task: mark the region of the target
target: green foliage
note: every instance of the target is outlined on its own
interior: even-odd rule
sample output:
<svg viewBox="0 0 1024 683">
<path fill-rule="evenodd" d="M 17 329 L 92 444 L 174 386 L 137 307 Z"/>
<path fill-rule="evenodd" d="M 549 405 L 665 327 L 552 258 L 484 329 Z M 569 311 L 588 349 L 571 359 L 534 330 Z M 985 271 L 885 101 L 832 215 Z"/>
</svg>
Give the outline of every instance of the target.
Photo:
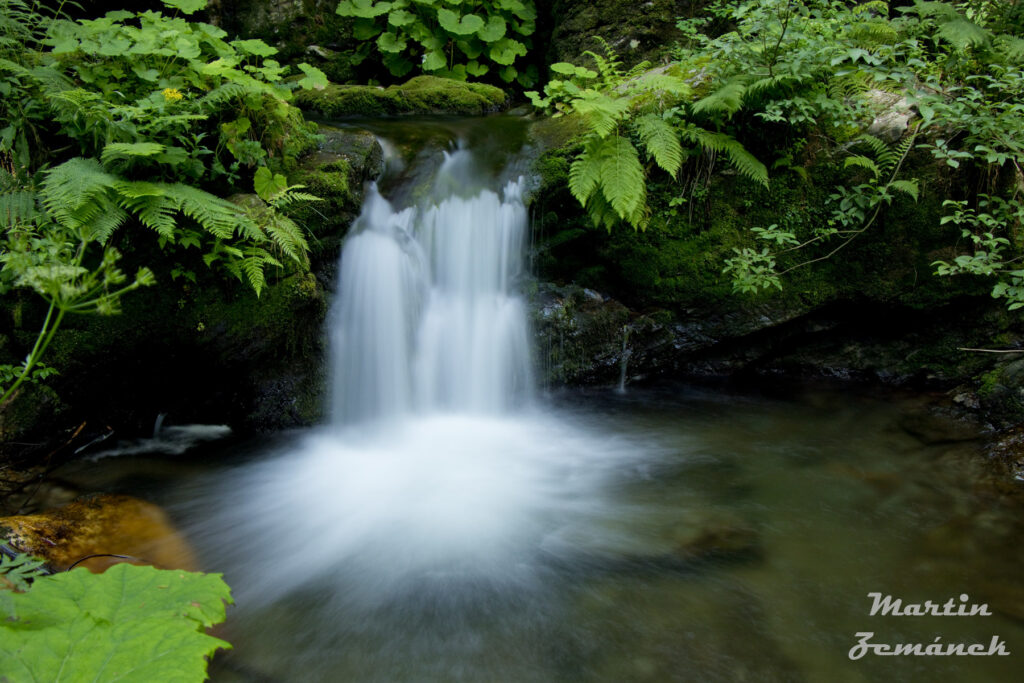
<svg viewBox="0 0 1024 683">
<path fill-rule="evenodd" d="M 300 271 L 308 266 L 308 245 L 300 229 L 282 211 L 312 197 L 293 191 L 280 196 L 276 193 L 247 206 L 223 198 L 235 187 L 247 185 L 254 171 L 285 170 L 316 143 L 313 128 L 290 103 L 293 88 L 323 88 L 327 78 L 313 66 L 299 64 L 304 77 L 293 84 L 285 80 L 289 70 L 270 58 L 277 50 L 256 39 L 228 41 L 226 33 L 217 27 L 155 12 L 114 11 L 96 19 L 70 20 L 19 0 L 0 0 L 0 209 L 0 296 L 14 288 L 31 288 L 50 304 L 36 342 L 21 365 L 5 367 L 0 409 L 4 409 L 22 382 L 40 380 L 50 371 L 38 364 L 66 313 L 116 313 L 120 296 L 156 281 L 149 268 L 140 267 L 131 281 L 117 266 L 121 254 L 115 243 L 131 249 L 137 226 L 154 231 L 163 250 L 200 248 L 208 265 L 218 264 L 260 294 L 271 269 L 285 270 L 282 257 Z M 164 5 L 187 16 L 205 7 L 205 0 L 168 0 Z"/>
<path fill-rule="evenodd" d="M 469 77 L 482 77 L 493 71 L 504 81 L 532 85 L 536 79 L 536 70 L 532 66 L 522 71 L 515 66 L 518 59 L 526 55 L 531 45 L 530 37 L 534 32 L 537 13 L 532 0 L 341 0 L 336 10 L 340 16 L 355 18 L 354 36 L 364 42 L 360 58 L 365 58 L 367 51 L 375 47 L 391 74 L 398 77 L 406 76 L 417 67 L 425 73 L 463 80 Z"/>
<path fill-rule="evenodd" d="M 16 551 L 4 542 L 0 540 L 0 591 L 4 590 L 27 591 L 33 580 L 48 574 L 43 561 L 25 554 Z"/>
<path fill-rule="evenodd" d="M 618 57 L 605 43 L 605 54 L 585 53 L 594 63 L 596 71 L 564 62 L 552 65 L 551 71 L 569 78 L 549 80 L 542 95 L 536 92 L 526 93 L 537 108 L 554 110 L 555 117 L 570 114 L 579 117 L 587 127 L 580 153 L 571 165 L 568 178 L 570 192 L 587 210 L 595 226 L 603 225 L 609 230 L 621 220 L 636 228 L 645 227 L 647 220 L 646 187 L 648 177 L 637 148 L 642 148 L 658 167 L 674 178 L 679 173 L 687 156 L 694 154 L 693 149 L 709 155 L 722 153 L 740 174 L 758 183 L 767 183 L 767 170 L 738 140 L 726 133 L 708 130 L 694 123 L 693 118 L 700 114 L 692 100 L 693 91 L 689 83 L 668 71 L 646 71 L 649 65 L 643 62 L 627 72 L 622 70 Z M 683 142 L 692 147 L 684 151 Z"/>
<path fill-rule="evenodd" d="M 203 574 L 118 563 L 100 575 L 81 569 L 45 576 L 39 574 L 39 562 L 18 554 L 0 564 L 0 579 L 6 578 L 15 590 L 0 590 L 0 656 L 6 681 L 134 680 L 201 681 L 206 679 L 207 659 L 217 650 L 231 645 L 204 632 L 206 628 L 225 620 L 225 602 L 232 603 L 229 590 L 219 574 Z"/>
</svg>

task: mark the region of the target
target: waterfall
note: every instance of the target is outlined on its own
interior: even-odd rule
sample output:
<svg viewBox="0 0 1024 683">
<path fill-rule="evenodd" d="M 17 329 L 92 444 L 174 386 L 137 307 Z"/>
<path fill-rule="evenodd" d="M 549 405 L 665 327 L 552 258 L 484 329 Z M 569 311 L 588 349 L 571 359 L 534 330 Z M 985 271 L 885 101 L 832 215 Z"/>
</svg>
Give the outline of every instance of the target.
<svg viewBox="0 0 1024 683">
<path fill-rule="evenodd" d="M 516 287 L 522 273 L 527 214 L 523 201 L 523 178 L 509 181 L 498 191 L 479 186 L 472 151 L 462 148 L 445 154 L 428 199 L 419 206 L 396 210 L 373 185 L 340 258 L 339 294 L 331 320 L 332 354 L 332 421 L 339 426 L 418 413 L 448 412 L 501 414 L 529 402 L 533 385 L 526 309 Z"/>
<path fill-rule="evenodd" d="M 488 172 L 479 147 L 462 146 L 426 159 L 436 170 L 422 183 L 388 181 L 391 197 L 372 184 L 340 256 L 337 294 L 327 323 L 331 346 L 330 423 L 308 431 L 270 457 L 250 466 L 219 491 L 219 512 L 203 522 L 219 566 L 225 566 L 239 604 L 267 604 L 310 586 L 328 586 L 317 598 L 330 613 L 368 614 L 413 592 L 420 606 L 479 590 L 522 590 L 537 583 L 542 562 L 578 551 L 579 538 L 602 533 L 575 531 L 600 516 L 606 481 L 622 462 L 648 450 L 627 437 L 604 432 L 581 416 L 555 410 L 535 397 L 530 332 L 522 288 L 527 222 L 524 179 L 510 169 L 497 178 Z M 273 540 L 273 555 L 256 562 L 246 550 Z M 410 168 L 399 180 L 424 179 L 421 168 Z"/>
</svg>

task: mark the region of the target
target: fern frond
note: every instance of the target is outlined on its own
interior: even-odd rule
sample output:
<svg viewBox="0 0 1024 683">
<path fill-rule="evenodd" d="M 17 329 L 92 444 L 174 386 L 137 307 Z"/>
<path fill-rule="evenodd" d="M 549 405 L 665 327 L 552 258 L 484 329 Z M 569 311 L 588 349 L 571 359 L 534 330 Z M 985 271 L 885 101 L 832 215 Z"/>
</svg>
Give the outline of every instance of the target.
<svg viewBox="0 0 1024 683">
<path fill-rule="evenodd" d="M 40 196 L 44 207 L 55 219 L 73 229 L 82 229 L 102 211 L 115 206 L 106 196 L 109 191 L 115 188 L 119 178 L 104 171 L 97 160 L 78 157 L 70 160 L 48 171 L 42 185 Z"/>
<path fill-rule="evenodd" d="M 857 166 L 866 169 L 871 172 L 872 176 L 877 179 L 881 175 L 881 171 L 875 161 L 863 155 L 852 155 L 854 156 L 847 157 L 844 162 L 844 168 L 848 168 L 852 166 Z"/>
<path fill-rule="evenodd" d="M 919 200 L 919 188 L 916 180 L 895 180 L 889 183 L 889 185 L 892 189 L 908 194 L 913 198 L 915 202 Z"/>
<path fill-rule="evenodd" d="M 731 80 L 715 91 L 694 103 L 692 109 L 695 114 L 724 114 L 728 118 L 741 109 L 743 97 L 746 90 L 745 84 L 738 80 Z"/>
<path fill-rule="evenodd" d="M 151 183 L 139 181 L 133 182 L 125 181 L 117 184 L 115 189 L 118 193 L 120 205 L 134 214 L 142 224 L 154 230 L 162 237 L 169 240 L 173 238 L 176 224 L 175 215 L 178 209 L 178 203 L 168 196 L 162 184 Z"/>
<path fill-rule="evenodd" d="M 638 118 L 635 123 L 638 133 L 646 149 L 654 158 L 657 164 L 669 174 L 675 176 L 682 164 L 683 152 L 676 129 L 661 117 L 654 114 L 648 114 Z"/>
<path fill-rule="evenodd" d="M 602 193 L 622 220 L 630 220 L 642 205 L 646 197 L 644 172 L 636 149 L 629 140 L 614 134 L 602 140 L 599 152 L 600 160 L 600 184 Z"/>
<path fill-rule="evenodd" d="M 1012 63 L 1019 64 L 1024 61 L 1024 38 L 1005 34 L 996 37 L 996 48 L 1004 58 Z"/>
<path fill-rule="evenodd" d="M 629 101 L 625 98 L 614 98 L 602 93 L 591 90 L 586 90 L 581 97 L 573 100 L 572 104 L 576 112 L 583 116 L 592 131 L 602 138 L 613 132 L 616 128 L 622 115 L 629 109 Z"/>
<path fill-rule="evenodd" d="M 245 95 L 249 92 L 248 86 L 241 83 L 233 82 L 228 82 L 214 89 L 198 100 L 198 103 L 202 109 L 214 109 L 222 105 Z"/>
<path fill-rule="evenodd" d="M 31 191 L 19 190 L 0 194 L 0 227 L 7 229 L 26 225 L 32 222 L 37 214 L 36 207 L 36 193 Z"/>
<path fill-rule="evenodd" d="M 570 166 L 568 177 L 568 186 L 571 194 L 582 206 L 586 206 L 587 202 L 594 192 L 600 181 L 600 160 L 599 156 L 600 144 L 600 138 L 592 137 L 587 140 L 583 150 Z"/>
<path fill-rule="evenodd" d="M 768 184 L 768 175 L 767 168 L 750 153 L 739 141 L 724 133 L 712 132 L 693 126 L 684 130 L 684 134 L 687 138 L 696 143 L 706 150 L 725 154 L 734 168 L 742 175 L 765 186 Z"/>
<path fill-rule="evenodd" d="M 161 144 L 150 142 L 142 142 L 128 143 L 116 142 L 105 145 L 101 152 L 101 162 L 106 165 L 112 161 L 141 157 L 151 157 L 161 153 L 165 150 L 165 146 Z"/>
<path fill-rule="evenodd" d="M 940 22 L 937 31 L 937 35 L 945 40 L 961 51 L 971 47 L 979 47 L 988 44 L 991 38 L 990 33 L 975 23 L 959 15 L 956 19 Z"/>
<path fill-rule="evenodd" d="M 179 183 L 163 185 L 167 194 L 176 204 L 177 209 L 200 225 L 214 236 L 221 239 L 229 239 L 238 231 L 243 237 L 259 242 L 263 237 L 262 233 L 237 205 L 194 187 Z"/>
<path fill-rule="evenodd" d="M 264 225 L 267 234 L 270 238 L 286 255 L 297 263 L 304 264 L 308 262 L 306 254 L 308 250 L 308 244 L 298 225 L 290 218 L 282 214 L 275 212 L 271 219 Z"/>
</svg>

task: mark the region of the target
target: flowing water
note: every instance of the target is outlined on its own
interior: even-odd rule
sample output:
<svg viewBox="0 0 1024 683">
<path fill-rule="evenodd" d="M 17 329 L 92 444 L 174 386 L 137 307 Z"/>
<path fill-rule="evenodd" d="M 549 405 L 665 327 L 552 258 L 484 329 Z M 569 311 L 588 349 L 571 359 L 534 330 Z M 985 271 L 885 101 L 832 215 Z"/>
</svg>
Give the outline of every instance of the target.
<svg viewBox="0 0 1024 683">
<path fill-rule="evenodd" d="M 993 488 L 985 488 L 976 444 L 957 435 L 933 437 L 914 426 L 922 408 L 910 398 L 874 398 L 830 391 L 771 397 L 675 387 L 544 396 L 535 390 L 527 309 L 523 298 L 528 184 L 510 164 L 499 169 L 482 161 L 485 135 L 455 135 L 448 148 L 388 164 L 408 179 L 373 186 L 341 256 L 337 297 L 329 319 L 333 373 L 329 425 L 226 449 L 212 467 L 186 455 L 154 471 L 154 460 L 133 456 L 102 460 L 68 477 L 90 485 L 141 493 L 161 501 L 180 517 L 211 570 L 224 571 L 238 600 L 223 634 L 237 649 L 215 659 L 214 680 L 327 681 L 736 681 L 1014 680 L 1024 651 L 1024 591 L 1020 579 L 1019 512 Z M 981 642 L 1003 638 L 1010 657 L 846 657 L 859 631 L 882 643 Z M 965 592 L 996 612 L 988 617 L 869 617 L 872 590 L 914 602 L 944 602 Z"/>
</svg>

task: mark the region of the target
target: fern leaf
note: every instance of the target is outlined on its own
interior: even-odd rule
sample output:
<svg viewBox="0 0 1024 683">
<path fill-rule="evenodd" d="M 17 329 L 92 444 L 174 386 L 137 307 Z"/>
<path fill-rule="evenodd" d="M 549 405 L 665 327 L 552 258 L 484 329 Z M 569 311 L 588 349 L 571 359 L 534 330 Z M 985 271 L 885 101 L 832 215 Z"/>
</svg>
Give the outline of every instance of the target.
<svg viewBox="0 0 1024 683">
<path fill-rule="evenodd" d="M 614 98 L 602 93 L 587 89 L 582 96 L 573 100 L 572 105 L 576 112 L 583 116 L 593 132 L 603 138 L 615 130 L 621 117 L 629 108 L 629 101 L 625 98 Z"/>
<path fill-rule="evenodd" d="M 854 156 L 847 157 L 844 162 L 844 168 L 848 168 L 852 166 L 857 166 L 866 169 L 871 172 L 874 178 L 878 178 L 881 173 L 881 171 L 875 161 L 863 155 L 852 155 Z"/>
<path fill-rule="evenodd" d="M 7 229 L 31 223 L 37 214 L 36 207 L 36 193 L 29 191 L 11 191 L 0 195 L 0 227 Z"/>
<path fill-rule="evenodd" d="M 727 134 L 712 132 L 693 126 L 685 131 L 688 138 L 697 143 L 707 150 L 725 154 L 734 168 L 742 175 L 765 186 L 768 184 L 768 175 L 767 168 L 759 161 L 738 141 Z"/>
<path fill-rule="evenodd" d="M 625 138 L 615 135 L 602 140 L 600 152 L 600 186 L 604 196 L 621 219 L 630 220 L 645 200 L 645 177 L 636 148 Z"/>
<path fill-rule="evenodd" d="M 582 206 L 586 206 L 588 201 L 593 194 L 600 181 L 600 160 L 599 156 L 600 138 L 592 137 L 588 141 L 580 155 L 571 164 L 568 176 L 568 184 L 571 194 Z"/>
<path fill-rule="evenodd" d="M 917 182 L 913 180 L 895 180 L 889 183 L 889 185 L 892 189 L 903 192 L 911 196 L 915 202 L 918 201 L 919 195 L 919 188 Z"/>
<path fill-rule="evenodd" d="M 746 86 L 738 80 L 733 80 L 725 84 L 717 90 L 694 103 L 692 109 L 695 114 L 725 114 L 726 118 L 730 117 L 741 109 L 743 96 L 746 91 Z"/>
<path fill-rule="evenodd" d="M 954 19 L 940 23 L 937 30 L 937 35 L 945 40 L 961 51 L 969 47 L 979 47 L 988 44 L 991 36 L 986 30 L 964 17 L 959 16 Z"/>
<path fill-rule="evenodd" d="M 106 165 L 112 161 L 140 157 L 151 157 L 161 153 L 165 150 L 165 146 L 161 144 L 149 142 L 138 142 L 134 143 L 110 143 L 104 146 L 101 152 L 101 162 Z"/>
<path fill-rule="evenodd" d="M 675 176 L 682 164 L 683 152 L 676 129 L 658 115 L 648 114 L 637 118 L 636 123 L 637 131 L 647 150 L 654 158 L 657 164 L 671 175 Z"/>
<path fill-rule="evenodd" d="M 221 239 L 229 239 L 238 231 L 246 238 L 260 240 L 263 236 L 259 230 L 237 205 L 194 187 L 178 183 L 164 186 L 169 197 L 176 202 L 177 209 L 195 221 L 214 236 Z"/>
</svg>

